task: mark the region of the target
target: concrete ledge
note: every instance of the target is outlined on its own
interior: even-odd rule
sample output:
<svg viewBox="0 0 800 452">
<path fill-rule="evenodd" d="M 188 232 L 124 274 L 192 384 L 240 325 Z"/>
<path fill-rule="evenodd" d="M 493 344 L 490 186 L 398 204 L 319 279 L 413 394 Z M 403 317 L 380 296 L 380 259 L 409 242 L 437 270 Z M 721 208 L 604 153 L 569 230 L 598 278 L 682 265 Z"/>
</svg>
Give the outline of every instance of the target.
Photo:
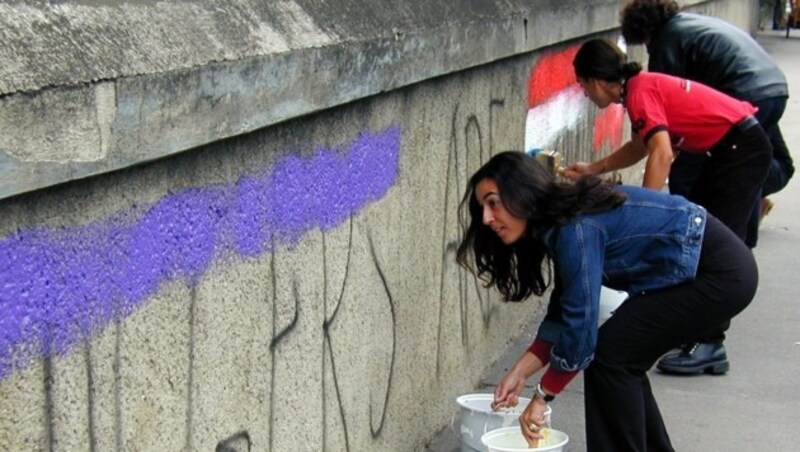
<svg viewBox="0 0 800 452">
<path fill-rule="evenodd" d="M 258 2 L 239 0 L 221 5 L 215 2 L 165 4 L 145 0 L 112 7 L 111 2 L 96 1 L 75 5 L 46 5 L 31 1 L 0 5 L 0 28 L 5 32 L 0 53 L 0 153 L 0 198 L 142 163 L 344 103 L 616 26 L 618 1 L 590 0 L 577 10 L 557 0 L 509 1 L 462 0 L 445 4 L 421 1 L 413 7 L 373 0 L 329 2 L 301 1 Z"/>
</svg>

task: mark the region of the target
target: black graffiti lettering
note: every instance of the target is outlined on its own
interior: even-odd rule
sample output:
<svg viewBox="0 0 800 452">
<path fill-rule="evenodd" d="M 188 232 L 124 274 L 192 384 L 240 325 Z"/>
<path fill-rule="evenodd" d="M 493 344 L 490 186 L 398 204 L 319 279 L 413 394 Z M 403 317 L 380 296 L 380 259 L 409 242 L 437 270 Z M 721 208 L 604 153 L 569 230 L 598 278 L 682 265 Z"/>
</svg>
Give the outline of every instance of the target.
<svg viewBox="0 0 800 452">
<path fill-rule="evenodd" d="M 219 442 L 215 448 L 215 452 L 251 452 L 252 443 L 248 431 L 241 431 Z"/>
<path fill-rule="evenodd" d="M 392 327 L 392 351 L 388 377 L 384 397 L 383 408 L 379 424 L 377 428 L 373 426 L 372 400 L 370 400 L 370 426 L 372 437 L 377 438 L 380 434 L 385 424 L 385 420 L 388 409 L 389 399 L 391 392 L 391 383 L 393 379 L 393 375 L 396 351 L 396 320 L 394 302 L 386 276 L 383 271 L 378 260 L 371 234 L 368 234 L 368 242 L 373 261 L 384 288 L 389 306 L 391 315 Z M 370 391 L 370 399 L 373 397 Z"/>
<path fill-rule="evenodd" d="M 352 253 L 353 231 L 353 220 L 351 215 L 349 222 L 349 229 L 347 249 L 347 255 L 345 265 L 345 272 L 333 312 L 330 317 L 325 319 L 323 323 L 323 347 L 330 361 L 331 375 L 336 393 L 336 400 L 339 410 L 339 415 L 341 419 L 346 451 L 350 450 L 347 418 L 342 404 L 342 400 L 336 368 L 335 356 L 331 342 L 331 327 L 334 323 L 337 317 L 347 285 L 350 267 L 350 261 Z M 327 440 L 327 431 L 326 427 L 327 413 L 326 405 L 327 397 L 325 390 L 326 375 L 325 368 L 325 355 L 323 352 L 322 374 L 323 410 L 323 450 L 326 450 Z M 323 291 L 323 296 L 325 308 L 324 312 L 327 316 L 327 304 L 328 300 L 327 291 L 327 280 L 328 270 L 327 249 L 325 239 L 325 234 L 323 234 L 323 260 L 325 280 Z"/>
<path fill-rule="evenodd" d="M 505 99 L 492 98 L 488 104 L 488 145 L 484 144 L 484 134 L 478 114 L 460 115 L 460 105 L 455 105 L 451 118 L 451 125 L 444 193 L 444 224 L 442 232 L 442 266 L 440 276 L 440 301 L 438 335 L 436 357 L 436 375 L 441 377 L 442 341 L 445 300 L 446 274 L 455 264 L 455 255 L 459 241 L 459 232 L 458 221 L 453 221 L 453 213 L 457 211 L 461 193 L 465 188 L 470 174 L 497 152 L 494 140 L 496 124 L 495 110 L 505 108 Z M 458 282 L 457 289 L 462 346 L 467 347 L 469 340 L 469 320 L 470 316 L 469 285 L 474 285 L 483 327 L 487 328 L 496 309 L 490 304 L 489 290 L 481 286 L 480 281 L 463 268 L 457 268 Z M 463 133 L 463 140 L 459 139 Z"/>
</svg>

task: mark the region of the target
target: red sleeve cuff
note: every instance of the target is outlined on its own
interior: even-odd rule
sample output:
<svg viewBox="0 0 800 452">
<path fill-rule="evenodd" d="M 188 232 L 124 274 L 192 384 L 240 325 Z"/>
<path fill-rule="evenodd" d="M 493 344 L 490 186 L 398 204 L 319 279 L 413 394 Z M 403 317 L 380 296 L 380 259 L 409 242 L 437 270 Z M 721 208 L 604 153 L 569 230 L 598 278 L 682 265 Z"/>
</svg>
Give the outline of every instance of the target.
<svg viewBox="0 0 800 452">
<path fill-rule="evenodd" d="M 541 380 L 542 387 L 554 394 L 559 394 L 577 375 L 580 371 L 574 371 L 564 372 L 555 370 L 551 365 L 545 372 Z"/>
<path fill-rule="evenodd" d="M 548 365 L 550 358 L 550 352 L 552 348 L 552 343 L 547 342 L 538 338 L 537 337 L 529 347 L 528 351 L 535 355 L 544 365 Z"/>
<path fill-rule="evenodd" d="M 533 342 L 527 350 L 535 355 L 544 365 L 548 367 L 542 377 L 541 382 L 542 386 L 549 392 L 556 394 L 560 393 L 577 375 L 579 371 L 562 372 L 554 369 L 549 365 L 550 359 L 550 355 L 553 344 L 538 338 L 533 341 Z"/>
</svg>

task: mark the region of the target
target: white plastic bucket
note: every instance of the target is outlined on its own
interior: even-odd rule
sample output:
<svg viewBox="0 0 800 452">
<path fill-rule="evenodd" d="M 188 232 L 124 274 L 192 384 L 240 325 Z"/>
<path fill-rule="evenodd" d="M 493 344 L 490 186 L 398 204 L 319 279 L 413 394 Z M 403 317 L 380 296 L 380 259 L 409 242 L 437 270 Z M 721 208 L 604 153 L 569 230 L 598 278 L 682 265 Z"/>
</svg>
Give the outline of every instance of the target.
<svg viewBox="0 0 800 452">
<path fill-rule="evenodd" d="M 480 393 L 461 395 L 456 400 L 460 407 L 459 411 L 452 419 L 451 426 L 456 436 L 461 440 L 461 451 L 483 451 L 484 448 L 480 438 L 487 432 L 504 427 L 515 426 L 519 431 L 519 418 L 530 402 L 529 398 L 519 397 L 517 407 L 504 408 L 493 411 L 491 407 L 494 394 Z M 545 418 L 547 425 L 551 425 L 551 416 L 552 410 L 549 405 L 545 412 Z"/>
<path fill-rule="evenodd" d="M 599 305 L 599 316 L 598 327 L 606 321 L 612 316 L 617 308 L 628 298 L 628 294 L 624 291 L 620 291 L 601 286 Z"/>
<path fill-rule="evenodd" d="M 567 434 L 558 430 L 550 429 L 545 429 L 545 439 L 540 441 L 539 446 L 531 449 L 523 435 L 519 426 L 514 427 L 506 427 L 490 431 L 483 435 L 481 441 L 489 452 L 562 452 L 569 439 Z"/>
</svg>

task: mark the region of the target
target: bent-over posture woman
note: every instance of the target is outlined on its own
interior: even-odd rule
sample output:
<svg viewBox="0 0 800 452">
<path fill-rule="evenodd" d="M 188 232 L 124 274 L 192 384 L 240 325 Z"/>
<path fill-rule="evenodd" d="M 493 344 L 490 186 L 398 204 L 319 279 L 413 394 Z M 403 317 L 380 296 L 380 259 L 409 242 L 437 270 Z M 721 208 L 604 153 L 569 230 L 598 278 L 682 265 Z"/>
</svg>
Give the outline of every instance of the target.
<svg viewBox="0 0 800 452">
<path fill-rule="evenodd" d="M 530 404 L 520 418 L 523 435 L 531 442 L 539 440 L 547 402 L 563 390 L 579 371 L 585 371 L 586 438 L 589 451 L 673 451 L 646 373 L 663 353 L 738 314 L 753 299 L 757 284 L 757 269 L 751 252 L 737 236 L 703 208 L 680 197 L 632 186 L 616 186 L 592 176 L 573 181 L 558 181 L 533 158 L 519 152 L 504 152 L 493 157 L 471 177 L 460 210 L 465 233 L 457 253 L 457 261 L 491 286 L 495 286 L 507 301 L 521 301 L 532 295 L 541 295 L 554 283 L 547 311 L 534 342 L 503 378 L 494 395 L 494 405 L 515 405 L 529 377 L 546 367 Z M 600 285 L 629 292 L 630 296 L 599 329 L 598 326 Z"/>
</svg>

